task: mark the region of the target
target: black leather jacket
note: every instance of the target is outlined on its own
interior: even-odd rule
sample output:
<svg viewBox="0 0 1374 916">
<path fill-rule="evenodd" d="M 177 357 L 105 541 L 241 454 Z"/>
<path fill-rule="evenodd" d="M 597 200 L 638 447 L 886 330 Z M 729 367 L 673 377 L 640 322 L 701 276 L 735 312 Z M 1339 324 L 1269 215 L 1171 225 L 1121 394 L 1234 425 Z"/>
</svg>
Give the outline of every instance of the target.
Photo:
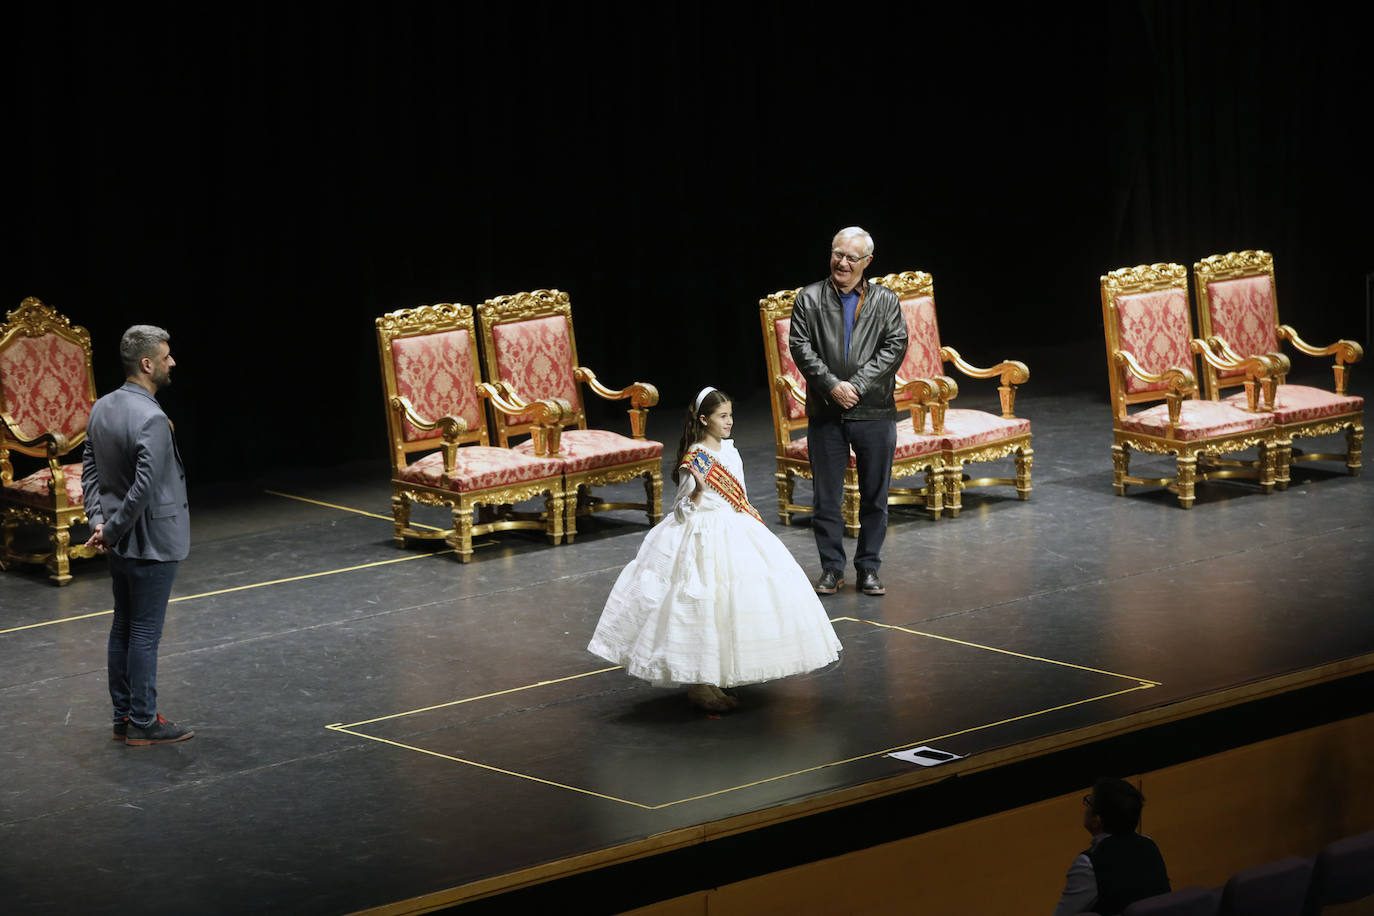
<svg viewBox="0 0 1374 916">
<path fill-rule="evenodd" d="M 844 352 L 843 306 L 830 278 L 806 286 L 795 298 L 790 327 L 789 350 L 807 385 L 806 412 L 809 418 L 838 417 L 855 420 L 895 419 L 894 379 L 908 346 L 907 330 L 895 292 L 870 282 L 852 332 L 848 360 Z M 829 396 L 834 386 L 843 380 L 852 383 L 859 395 L 859 403 L 846 411 Z"/>
</svg>

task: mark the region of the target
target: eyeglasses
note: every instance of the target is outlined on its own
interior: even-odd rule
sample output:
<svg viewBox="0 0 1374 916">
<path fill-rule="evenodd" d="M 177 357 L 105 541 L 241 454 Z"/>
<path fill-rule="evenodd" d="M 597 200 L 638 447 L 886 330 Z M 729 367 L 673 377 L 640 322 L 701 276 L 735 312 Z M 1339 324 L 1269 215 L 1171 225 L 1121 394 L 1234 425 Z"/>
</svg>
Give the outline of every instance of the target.
<svg viewBox="0 0 1374 916">
<path fill-rule="evenodd" d="M 841 259 L 850 264 L 855 264 L 867 258 L 869 255 L 855 255 L 847 253 L 838 249 L 833 249 L 831 253 L 833 259 Z"/>
</svg>

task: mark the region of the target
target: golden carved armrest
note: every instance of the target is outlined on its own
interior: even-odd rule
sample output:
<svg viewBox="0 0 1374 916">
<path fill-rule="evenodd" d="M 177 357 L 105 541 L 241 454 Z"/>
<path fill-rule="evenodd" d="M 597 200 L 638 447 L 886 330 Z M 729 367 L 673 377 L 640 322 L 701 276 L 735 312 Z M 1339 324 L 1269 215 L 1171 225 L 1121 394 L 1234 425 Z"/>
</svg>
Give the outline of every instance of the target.
<svg viewBox="0 0 1374 916">
<path fill-rule="evenodd" d="M 559 456 L 561 447 L 561 435 L 564 419 L 573 416 L 575 412 L 571 404 L 563 398 L 550 398 L 526 401 L 511 389 L 507 382 L 502 381 L 495 383 L 478 383 L 477 388 L 479 395 L 488 399 L 499 412 L 508 417 L 529 414 L 531 418 L 531 434 L 536 457 Z"/>
<path fill-rule="evenodd" d="M 963 359 L 953 347 L 943 346 L 941 350 L 941 358 L 952 363 L 962 372 L 970 377 L 983 379 L 996 377 L 1000 379 L 999 391 L 1003 417 L 1009 419 L 1014 418 L 1014 409 L 1016 385 L 1026 383 L 1029 377 L 1029 369 L 1023 362 L 1015 360 L 1005 360 L 989 368 L 984 369 L 974 366 Z"/>
<path fill-rule="evenodd" d="M 68 508 L 68 498 L 65 472 L 59 457 L 60 453 L 50 453 L 47 457 L 50 475 L 48 482 L 49 495 L 55 499 L 57 508 Z"/>
<path fill-rule="evenodd" d="M 606 400 L 617 400 L 630 399 L 631 407 L 627 412 L 630 416 L 633 439 L 644 439 L 648 409 L 659 402 L 659 394 L 657 388 L 650 383 L 636 382 L 625 388 L 617 390 L 608 388 L 598 381 L 594 372 L 588 368 L 579 366 L 574 368 L 574 376 L 578 381 L 586 383 L 594 393 Z"/>
<path fill-rule="evenodd" d="M 56 501 L 57 508 L 67 508 L 66 478 L 60 458 L 74 447 L 65 436 L 59 433 L 45 433 L 35 438 L 22 440 L 11 434 L 10 444 L 23 446 L 25 451 L 36 456 L 40 455 L 37 445 L 45 446 L 43 453 L 49 468 L 48 492 Z M 9 459 L 10 451 L 0 444 L 0 482 L 8 486 L 14 479 L 13 466 Z M 0 413 L 0 427 L 13 434 L 13 421 Z M 78 438 L 78 443 L 84 439 L 84 430 Z"/>
<path fill-rule="evenodd" d="M 1169 417 L 1169 425 L 1168 434 L 1172 437 L 1180 417 L 1182 401 L 1187 395 L 1196 393 L 1197 389 L 1196 377 L 1192 371 L 1181 367 L 1170 367 L 1157 375 L 1146 371 L 1129 351 L 1117 350 L 1112 353 L 1114 364 L 1123 367 L 1138 379 L 1149 384 L 1167 384 L 1166 399 Z M 1118 418 L 1125 415 L 1125 403 L 1121 400 L 1116 406 Z"/>
<path fill-rule="evenodd" d="M 1116 364 L 1124 367 L 1134 376 L 1144 382 L 1151 384 L 1168 384 L 1170 390 L 1183 396 L 1197 391 L 1196 377 L 1191 370 L 1181 367 L 1170 367 L 1159 374 L 1150 373 L 1141 366 L 1130 351 L 1117 350 L 1113 352 L 1113 359 Z"/>
<path fill-rule="evenodd" d="M 478 393 L 492 402 L 498 411 L 507 416 L 530 414 L 535 425 L 549 425 L 558 424 L 573 411 L 571 406 L 565 399 L 557 398 L 539 399 L 534 401 L 526 401 L 511 389 L 506 381 L 494 383 L 478 383 L 477 388 Z"/>
<path fill-rule="evenodd" d="M 1240 356 L 1220 337 L 1215 335 L 1205 340 L 1197 338 L 1190 340 L 1190 347 L 1194 353 L 1200 354 L 1208 364 L 1219 370 L 1243 371 L 1249 376 L 1260 378 L 1268 377 L 1276 367 L 1268 355 Z"/>
<path fill-rule="evenodd" d="M 914 432 L 923 435 L 927 411 L 931 419 L 932 432 L 937 435 L 943 434 L 946 412 L 949 402 L 958 397 L 958 386 L 955 380 L 947 376 L 936 376 L 931 378 L 904 380 L 897 376 L 895 394 L 899 400 L 911 400 L 910 412 Z"/>
<path fill-rule="evenodd" d="M 1348 379 L 1347 365 L 1360 361 L 1363 355 L 1363 347 L 1355 341 L 1343 339 L 1324 347 L 1313 346 L 1302 339 L 1294 328 L 1288 325 L 1279 325 L 1276 333 L 1279 338 L 1289 340 L 1297 350 L 1307 355 L 1317 357 L 1328 355 L 1335 355 L 1335 362 L 1333 366 L 1336 393 L 1345 396 Z"/>
<path fill-rule="evenodd" d="M 390 405 L 392 409 L 400 412 L 405 419 L 418 429 L 425 431 L 439 430 L 444 439 L 455 439 L 467 431 L 466 421 L 460 417 L 444 416 L 432 421 L 428 420 L 417 413 L 408 399 L 402 396 L 393 396 L 390 400 Z"/>
<path fill-rule="evenodd" d="M 432 421 L 419 415 L 407 398 L 398 395 L 391 397 L 389 403 L 393 411 L 399 412 L 405 419 L 418 429 L 425 431 L 439 430 L 443 440 L 442 446 L 445 476 L 450 474 L 454 467 L 458 445 L 457 439 L 468 430 L 465 420 L 460 417 L 444 416 Z"/>
<path fill-rule="evenodd" d="M 53 458 L 64 455 L 83 443 L 85 438 L 84 429 L 71 439 L 59 432 L 44 432 L 33 438 L 23 438 L 16 432 L 17 426 L 13 418 L 6 414 L 0 412 L 0 429 L 4 429 L 15 447 L 28 454 Z"/>
<path fill-rule="evenodd" d="M 1272 352 L 1264 355 L 1268 357 L 1273 365 L 1273 371 L 1278 377 L 1281 384 L 1285 376 L 1291 369 L 1291 361 L 1286 354 L 1279 352 Z"/>
<path fill-rule="evenodd" d="M 1257 379 L 1263 392 L 1264 410 L 1273 411 L 1277 384 L 1281 383 L 1290 365 L 1288 359 L 1281 354 L 1262 354 L 1244 358 L 1234 351 L 1222 337 L 1214 335 L 1207 338 L 1205 347 L 1202 341 L 1195 339 L 1190 345 L 1214 368 L 1232 370 L 1243 370 L 1245 374 L 1245 389 L 1247 397 L 1247 408 L 1252 412 L 1259 410 L 1255 383 Z"/>
<path fill-rule="evenodd" d="M 903 392 L 909 397 L 920 397 L 925 400 L 940 398 L 947 400 L 957 398 L 959 391 L 958 383 L 952 378 L 943 375 L 920 379 L 904 380 L 900 375 L 895 377 L 895 387 L 898 392 Z"/>
<path fill-rule="evenodd" d="M 806 393 L 804 387 L 798 384 L 794 379 L 782 374 L 774 375 L 773 384 L 776 391 L 785 391 L 791 394 L 800 404 L 804 405 L 806 401 Z"/>
<path fill-rule="evenodd" d="M 587 384 L 598 396 L 608 400 L 620 400 L 629 398 L 633 408 L 648 408 L 656 405 L 660 397 L 655 386 L 649 383 L 637 382 L 620 390 L 610 389 L 599 382 L 594 372 L 586 367 L 575 367 L 574 374 L 576 379 Z"/>
</svg>

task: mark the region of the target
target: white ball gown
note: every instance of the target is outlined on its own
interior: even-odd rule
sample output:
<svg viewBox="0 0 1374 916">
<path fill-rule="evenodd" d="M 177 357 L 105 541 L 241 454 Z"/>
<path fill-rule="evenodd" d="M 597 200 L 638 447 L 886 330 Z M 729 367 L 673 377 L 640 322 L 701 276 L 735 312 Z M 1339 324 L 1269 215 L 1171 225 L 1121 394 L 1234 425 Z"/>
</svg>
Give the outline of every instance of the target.
<svg viewBox="0 0 1374 916">
<path fill-rule="evenodd" d="M 683 469 L 672 512 L 647 533 L 636 557 L 619 573 L 588 648 L 594 654 L 624 667 L 628 673 L 658 686 L 705 683 L 725 687 L 761 682 L 817 669 L 837 660 L 840 643 L 808 578 L 780 540 L 757 517 L 737 509 L 710 485 L 696 504 L 690 498 L 696 488 L 694 477 Z M 721 464 L 743 487 L 743 463 L 732 441 L 724 440 L 718 452 L 696 445 Z"/>
</svg>

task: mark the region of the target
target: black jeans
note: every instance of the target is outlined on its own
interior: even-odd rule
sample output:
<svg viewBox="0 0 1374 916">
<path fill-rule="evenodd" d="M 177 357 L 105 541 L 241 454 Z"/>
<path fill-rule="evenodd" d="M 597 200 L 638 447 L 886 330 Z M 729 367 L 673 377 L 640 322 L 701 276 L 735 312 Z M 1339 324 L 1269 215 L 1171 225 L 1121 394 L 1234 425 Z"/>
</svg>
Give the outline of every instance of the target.
<svg viewBox="0 0 1374 916">
<path fill-rule="evenodd" d="M 109 687 L 115 722 L 127 716 L 132 723 L 141 727 L 151 724 L 157 716 L 156 686 L 158 651 L 171 589 L 178 567 L 178 562 L 121 558 L 112 553 L 108 556 L 113 582 L 114 614 L 109 637 L 107 654 Z"/>
<path fill-rule="evenodd" d="M 856 568 L 878 569 L 888 521 L 888 493 L 896 441 L 896 426 L 894 420 L 852 420 L 813 418 L 808 421 L 808 450 L 812 473 L 815 505 L 812 524 L 822 568 L 844 572 L 847 557 L 843 544 L 844 523 L 841 513 L 845 472 L 851 447 L 855 455 L 860 500 L 859 509 L 860 532 L 854 562 Z"/>
</svg>

